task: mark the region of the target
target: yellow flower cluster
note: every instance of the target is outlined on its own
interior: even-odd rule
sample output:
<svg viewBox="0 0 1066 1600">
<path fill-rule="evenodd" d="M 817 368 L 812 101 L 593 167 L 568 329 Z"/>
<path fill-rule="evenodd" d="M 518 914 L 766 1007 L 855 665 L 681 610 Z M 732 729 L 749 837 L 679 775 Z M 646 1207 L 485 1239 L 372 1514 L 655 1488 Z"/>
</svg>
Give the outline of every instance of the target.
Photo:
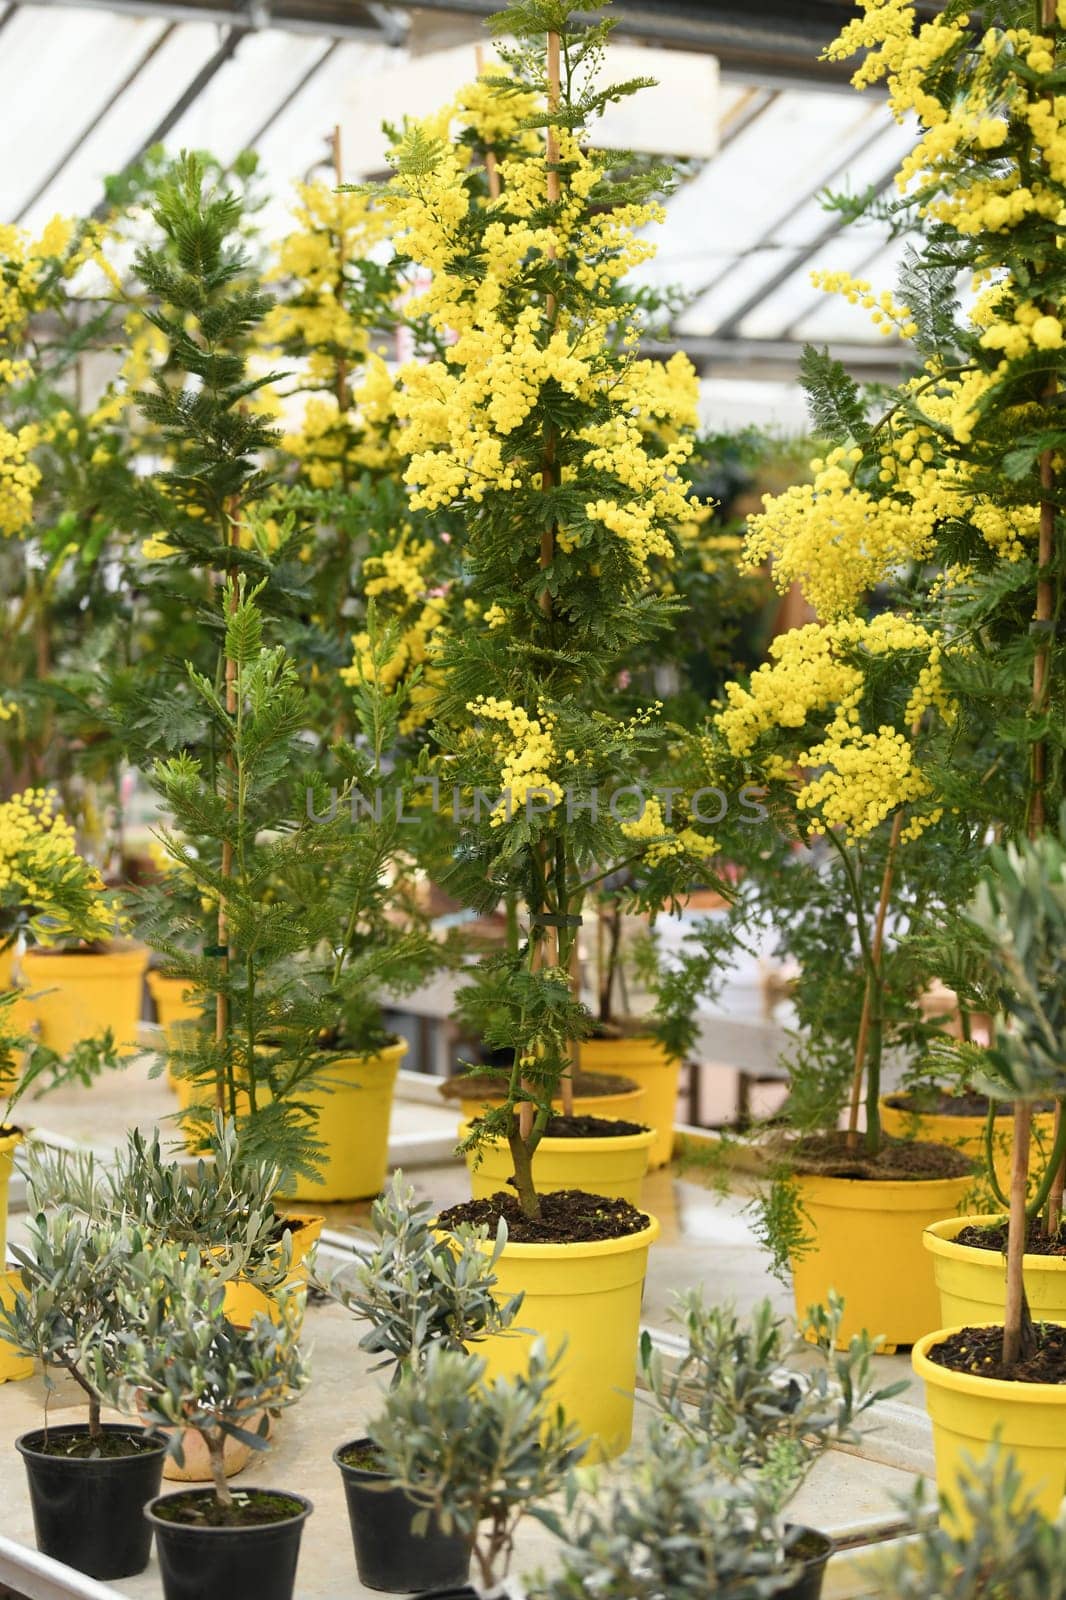
<svg viewBox="0 0 1066 1600">
<path fill-rule="evenodd" d="M 654 868 L 672 859 L 688 855 L 698 860 L 705 860 L 717 853 L 719 846 L 711 836 L 701 834 L 690 826 L 675 828 L 666 823 L 660 798 L 653 795 L 643 799 L 643 808 L 639 816 L 621 824 L 621 831 L 626 838 L 636 843 L 646 843 L 643 857 L 647 864 Z"/>
<path fill-rule="evenodd" d="M 367 331 L 354 316 L 345 300 L 345 264 L 368 258 L 387 236 L 387 217 L 361 194 L 340 192 L 321 181 L 297 185 L 298 200 L 292 211 L 298 226 L 278 243 L 274 263 L 266 274 L 267 280 L 291 285 L 291 292 L 268 312 L 261 335 L 265 345 L 305 351 L 310 387 L 330 387 L 335 381 L 337 355 L 354 364 L 368 351 Z"/>
<path fill-rule="evenodd" d="M 516 317 L 502 314 L 506 297 L 519 297 L 530 259 L 551 253 L 567 259 L 584 288 L 609 290 L 652 250 L 640 230 L 662 215 L 658 204 L 624 206 L 606 215 L 588 214 L 587 198 L 603 173 L 602 163 L 564 130 L 560 153 L 571 169 L 552 226 L 534 223 L 544 209 L 546 179 L 542 139 L 519 141 L 497 165 L 504 193 L 492 203 L 476 277 L 455 264 L 464 255 L 463 232 L 471 201 L 465 185 L 470 151 L 460 143 L 438 148 L 432 167 L 404 162 L 417 136 L 428 142 L 440 129 L 431 123 L 408 132 L 386 200 L 400 249 L 434 274 L 417 307 L 450 342 L 446 359 L 402 368 L 397 413 L 405 424 L 404 448 L 411 458 L 405 474 L 416 508 L 435 510 L 462 498 L 479 503 L 488 493 L 538 487 L 541 475 L 508 450 L 509 439 L 529 419 L 549 385 L 602 413 L 604 420 L 577 435 L 589 447 L 583 466 L 615 475 L 624 493 L 589 501 L 584 512 L 623 540 L 637 573 L 645 573 L 650 556 L 668 553 L 671 544 L 661 524 L 682 520 L 691 513 L 677 470 L 690 453 L 699 387 L 690 362 L 680 353 L 666 367 L 631 358 L 620 375 L 610 355 L 610 329 L 619 313 L 605 293 L 602 307 L 573 318 L 562 308 L 551 321 L 544 305 L 530 302 Z M 670 442 L 664 453 L 651 450 L 641 423 L 652 417 Z M 510 101 L 483 85 L 476 91 L 483 108 L 486 92 Z"/>
<path fill-rule="evenodd" d="M 472 715 L 486 722 L 502 724 L 506 731 L 493 734 L 493 742 L 500 760 L 499 782 L 501 798 L 491 813 L 491 826 L 498 827 L 520 814 L 529 799 L 554 806 L 564 801 L 564 792 L 551 773 L 558 760 L 554 737 L 554 718 L 542 709 L 533 717 L 509 700 L 490 696 L 480 696 L 466 707 Z"/>
<path fill-rule="evenodd" d="M 381 555 L 368 557 L 363 564 L 363 590 L 379 605 L 385 617 L 397 625 L 393 652 L 386 662 L 376 657 L 367 630 L 353 635 L 353 663 L 340 671 L 342 680 L 352 688 L 364 682 L 377 682 L 388 691 L 417 674 L 417 680 L 409 685 L 409 704 L 399 726 L 408 733 L 423 725 L 432 712 L 440 682 L 431 658 L 443 639 L 448 610 L 447 595 L 439 590 L 431 591 L 429 573 L 437 552 L 429 540 L 413 541 L 408 527 L 396 542 Z"/>
<path fill-rule="evenodd" d="M 849 450 L 838 448 L 811 462 L 813 483 L 793 485 L 778 496 L 765 495 L 763 512 L 750 519 L 744 566 L 750 569 L 769 559 L 774 563 L 774 580 L 783 591 L 797 581 L 820 615 L 828 619 L 850 615 L 864 592 L 909 561 L 924 559 L 931 551 L 934 531 L 931 521 L 917 516 L 912 501 L 904 495 L 875 497 L 854 485 L 851 473 L 864 454 L 857 446 Z"/>
<path fill-rule="evenodd" d="M 715 724 L 733 758 L 752 761 L 760 775 L 792 784 L 799 809 L 817 812 L 820 826 L 842 826 L 852 839 L 868 833 L 901 805 L 929 794 L 929 786 L 917 763 L 911 731 L 930 708 L 949 721 L 954 711 L 944 686 L 941 637 L 907 617 L 886 613 L 869 620 L 845 617 L 824 626 L 812 623 L 778 636 L 770 645 L 770 659 L 755 671 L 746 689 L 733 682 L 726 687 L 726 706 L 716 715 Z M 899 672 L 912 674 L 913 682 L 904 715 L 907 734 L 885 725 L 866 730 L 861 719 L 867 680 L 862 657 L 880 657 L 899 654 Z M 792 748 L 781 750 L 782 729 L 803 730 Z"/>
<path fill-rule="evenodd" d="M 20 535 L 32 522 L 34 493 L 41 480 L 40 470 L 30 458 L 32 451 L 40 441 L 40 430 L 33 424 L 24 426 L 13 432 L 0 425 L 0 537 L 14 537 Z"/>
<path fill-rule="evenodd" d="M 97 871 L 77 853 L 73 827 L 56 811 L 57 797 L 52 790 L 29 789 L 0 804 L 0 908 L 32 913 L 31 924 L 42 943 L 73 932 L 85 939 L 106 939 L 114 931 L 114 914 Z"/>
</svg>

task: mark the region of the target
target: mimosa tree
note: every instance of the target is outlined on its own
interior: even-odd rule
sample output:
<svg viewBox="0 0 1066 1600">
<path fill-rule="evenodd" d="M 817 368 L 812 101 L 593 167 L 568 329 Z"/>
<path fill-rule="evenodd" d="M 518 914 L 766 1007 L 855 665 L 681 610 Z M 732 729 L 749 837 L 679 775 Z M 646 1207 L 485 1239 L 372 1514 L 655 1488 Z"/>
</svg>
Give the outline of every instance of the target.
<svg viewBox="0 0 1066 1600">
<path fill-rule="evenodd" d="M 1060 618 L 1063 587 L 1061 451 L 1066 440 L 1058 397 L 1066 361 L 1066 269 L 1061 250 L 1061 212 L 1066 199 L 1066 102 L 1060 93 L 1064 59 L 1061 15 L 1054 0 L 1004 0 L 983 10 L 978 28 L 964 6 L 950 4 L 924 24 L 905 0 L 864 0 L 863 13 L 826 52 L 834 60 L 867 51 L 854 79 L 858 88 L 885 80 L 894 116 L 917 116 L 922 135 L 898 173 L 900 204 L 922 228 L 895 296 L 839 273 L 822 276 L 822 286 L 868 306 L 882 327 L 904 339 L 917 369 L 888 404 L 870 404 L 838 364 L 811 351 L 805 367 L 817 417 L 835 448 L 816 465 L 813 480 L 770 502 L 753 527 L 752 559 L 772 556 L 779 582 L 799 581 L 824 619 L 853 616 L 872 584 L 909 570 L 944 641 L 943 681 L 958 710 L 960 737 L 943 772 L 942 800 L 999 833 L 1038 836 L 1062 803 L 1066 716 Z M 1025 1322 L 1022 1272 L 1032 1102 L 1024 1092 L 1016 1104 L 1004 1366 L 1008 1373 L 1019 1358 Z M 1049 1186 L 1046 1225 L 1057 1232 L 1061 1216 L 1061 1172 Z M 962 311 L 956 294 L 959 283 L 972 298 Z M 1062 1141 L 1056 1137 L 1053 1165 L 1059 1169 Z"/>
<path fill-rule="evenodd" d="M 620 715 L 615 683 L 627 649 L 667 628 L 676 605 L 651 589 L 651 564 L 672 560 L 678 525 L 692 517 L 680 470 L 691 450 L 697 399 L 695 373 L 682 354 L 663 367 L 636 355 L 640 319 L 620 284 L 654 247 L 640 230 L 662 215 L 655 195 L 670 179 L 662 170 L 619 176 L 620 162 L 590 148 L 586 129 L 607 102 L 642 85 L 595 86 L 608 24 L 578 29 L 564 0 L 534 0 L 500 13 L 493 26 L 520 39 L 514 50 L 501 47 L 506 71 L 478 86 L 472 133 L 448 141 L 437 128 L 410 123 L 394 155 L 398 171 L 382 197 L 394 220 L 397 247 L 433 276 L 417 307 L 448 342 L 440 358 L 404 370 L 397 410 L 406 423 L 407 478 L 415 509 L 462 511 L 465 618 L 440 646 L 433 732 L 441 748 L 436 776 L 467 803 L 452 881 L 478 910 L 512 896 L 527 909 L 521 949 L 485 963 L 480 982 L 496 1031 L 490 1043 L 514 1050 L 504 1103 L 481 1117 L 472 1138 L 505 1137 L 524 1214 L 539 1215 L 530 1162 L 590 1021 L 573 992 L 577 937 L 585 895 L 606 872 L 639 861 L 645 869 L 633 902 L 662 905 L 713 848 L 676 805 L 669 821 L 658 798 L 633 792 L 661 738 L 654 705 Z"/>
</svg>

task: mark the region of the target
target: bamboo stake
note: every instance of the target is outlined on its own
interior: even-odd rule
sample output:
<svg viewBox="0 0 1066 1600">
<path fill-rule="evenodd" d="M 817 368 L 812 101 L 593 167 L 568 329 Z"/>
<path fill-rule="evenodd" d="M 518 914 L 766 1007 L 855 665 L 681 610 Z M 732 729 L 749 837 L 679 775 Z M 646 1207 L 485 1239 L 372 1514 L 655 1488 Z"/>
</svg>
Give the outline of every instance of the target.
<svg viewBox="0 0 1066 1600">
<path fill-rule="evenodd" d="M 561 90 L 560 35 L 551 31 L 547 37 L 548 112 L 552 117 L 558 112 Z M 549 205 L 556 206 L 561 198 L 561 183 L 559 169 L 560 154 L 557 128 L 552 124 L 547 127 L 546 148 L 547 176 L 547 198 Z M 542 461 L 541 485 L 545 492 L 555 486 L 556 447 L 553 429 L 548 431 Z M 541 533 L 540 566 L 543 571 L 549 568 L 554 558 L 554 523 L 549 523 Z M 554 330 L 557 308 L 556 296 L 550 293 L 546 298 L 546 315 L 549 337 Z M 553 602 L 546 584 L 540 595 L 540 605 L 546 616 L 551 616 Z M 548 253 L 549 260 L 556 259 L 556 251 L 553 246 Z"/>
<path fill-rule="evenodd" d="M 220 977 L 224 980 L 228 976 L 230 968 L 228 948 L 228 921 L 226 896 L 223 888 L 219 898 L 217 924 L 217 940 Z M 221 988 L 216 993 L 215 1038 L 220 1058 L 229 1022 L 228 998 Z M 225 663 L 225 708 L 228 716 L 235 716 L 237 708 L 236 677 L 236 663 L 227 656 Z M 226 504 L 227 530 L 227 544 L 231 549 L 239 546 L 239 500 L 235 496 Z M 222 844 L 220 875 L 224 885 L 233 875 L 233 843 L 226 838 Z M 216 1068 L 216 1107 L 225 1113 L 225 1079 L 221 1070 Z M 237 608 L 238 599 L 235 573 L 234 584 L 230 599 L 231 615 Z M 232 752 L 227 758 L 227 768 L 233 777 L 233 761 Z"/>
<path fill-rule="evenodd" d="M 1025 1295 L 1023 1265 L 1027 1227 L 1027 1188 L 1032 1109 L 1029 1102 L 1017 1101 L 1014 1107 L 1014 1143 L 1012 1153 L 1009 1230 L 1006 1275 L 1006 1295 L 1002 1355 L 1005 1368 L 1014 1367 L 1032 1341 L 1032 1329 Z M 1054 586 L 1050 571 L 1055 545 L 1055 509 L 1051 494 L 1054 483 L 1052 452 L 1048 449 L 1040 457 L 1041 491 L 1035 621 L 1043 626 L 1034 657 L 1032 699 L 1033 716 L 1041 716 L 1047 703 L 1050 654 L 1049 630 L 1054 618 Z M 1044 784 L 1046 777 L 1046 749 L 1043 739 L 1033 745 L 1030 773 L 1029 835 L 1034 838 L 1045 826 Z M 1057 26 L 1057 0 L 1040 0 L 1038 12 L 1041 25 L 1054 32 Z M 1051 401 L 1056 390 L 1053 378 L 1045 388 L 1045 401 Z M 1047 1221 L 1051 1220 L 1053 1201 L 1049 1195 Z M 1055 1206 L 1061 1208 L 1061 1185 Z M 1056 1129 L 1061 1115 L 1061 1106 L 1056 1112 Z"/>
<path fill-rule="evenodd" d="M 1017 1101 L 1014 1110 L 1014 1133 L 1011 1168 L 1010 1207 L 1006 1280 L 1005 1322 L 1003 1344 L 1003 1363 L 1008 1369 L 1016 1364 L 1023 1354 L 1029 1329 L 1023 1277 L 1023 1264 L 1027 1227 L 1026 1207 L 1032 1108 L 1028 1101 Z"/>
<path fill-rule="evenodd" d="M 484 157 L 484 166 L 486 175 L 489 198 L 494 201 L 500 197 L 501 191 L 501 183 L 499 175 L 496 154 L 494 149 L 487 146 Z M 476 73 L 479 79 L 484 72 L 484 59 L 482 46 L 478 44 L 475 48 L 475 56 Z"/>
<path fill-rule="evenodd" d="M 347 361 L 343 355 L 337 355 L 336 394 L 341 424 L 350 404 Z M 345 239 L 342 219 L 338 217 L 336 238 L 337 242 L 338 272 L 337 294 L 339 299 L 343 298 L 345 283 Z M 339 124 L 334 126 L 331 139 L 332 157 L 335 179 L 338 187 L 343 184 L 342 137 L 341 128 Z"/>
<path fill-rule="evenodd" d="M 1047 707 L 1050 673 L 1050 630 L 1055 618 L 1055 585 L 1051 570 L 1055 554 L 1054 454 L 1049 448 L 1041 454 L 1039 463 L 1041 492 L 1038 549 L 1038 578 L 1036 596 L 1035 621 L 1043 628 L 1034 658 L 1032 704 L 1033 716 L 1042 716 Z M 1044 740 L 1039 740 L 1032 749 L 1032 795 L 1029 825 L 1030 836 L 1034 836 L 1046 826 L 1045 784 L 1047 755 Z M 1045 1222 L 1049 1235 L 1055 1235 L 1061 1225 L 1066 1168 L 1064 1161 L 1055 1173 L 1045 1212 Z M 1057 0 L 1041 0 L 1041 26 L 1053 32 L 1057 29 Z M 1053 406 L 1057 391 L 1057 383 L 1053 374 L 1046 385 L 1044 398 L 1046 405 Z M 1063 1106 L 1060 1100 L 1055 1109 L 1054 1133 L 1057 1138 L 1063 1115 Z"/>
</svg>

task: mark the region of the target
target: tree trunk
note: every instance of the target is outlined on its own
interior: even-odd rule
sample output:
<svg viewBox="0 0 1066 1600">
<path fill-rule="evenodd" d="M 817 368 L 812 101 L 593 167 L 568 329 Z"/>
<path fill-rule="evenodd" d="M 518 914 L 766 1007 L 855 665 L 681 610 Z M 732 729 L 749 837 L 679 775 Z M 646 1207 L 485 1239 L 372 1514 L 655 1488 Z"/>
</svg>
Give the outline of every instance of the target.
<svg viewBox="0 0 1066 1600">
<path fill-rule="evenodd" d="M 532 1175 L 532 1154 L 519 1129 L 509 1136 L 509 1144 L 514 1170 L 514 1180 L 516 1192 L 523 1214 L 531 1220 L 539 1220 L 541 1215 L 540 1201 L 535 1188 Z"/>
<path fill-rule="evenodd" d="M 209 1432 L 201 1429 L 200 1433 L 207 1447 L 215 1495 L 220 1504 L 228 1510 L 233 1507 L 233 1496 L 226 1477 L 224 1456 L 225 1448 L 225 1436 L 220 1429 L 213 1429 Z"/>
</svg>

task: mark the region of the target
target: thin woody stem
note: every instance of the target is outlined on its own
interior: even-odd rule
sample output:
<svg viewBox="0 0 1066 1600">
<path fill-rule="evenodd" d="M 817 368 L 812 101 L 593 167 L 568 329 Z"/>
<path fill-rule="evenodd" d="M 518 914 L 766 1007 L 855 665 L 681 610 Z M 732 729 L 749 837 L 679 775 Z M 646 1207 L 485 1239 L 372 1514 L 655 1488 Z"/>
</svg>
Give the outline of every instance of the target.
<svg viewBox="0 0 1066 1600">
<path fill-rule="evenodd" d="M 903 815 L 900 809 L 894 817 L 881 884 L 870 951 L 873 966 L 867 968 L 863 1005 L 856 1042 L 848 1120 L 847 1145 L 853 1149 L 858 1142 L 858 1117 L 866 1065 L 876 987 L 882 980 L 881 962 L 887 913 L 893 887 L 896 861 L 902 830 Z M 868 1136 L 870 1131 L 868 1111 Z"/>
<path fill-rule="evenodd" d="M 228 997 L 220 986 L 216 994 L 215 1039 L 219 1051 L 216 1072 L 216 1106 L 221 1111 L 226 1112 L 227 1086 L 229 1093 L 229 1115 L 236 1116 L 236 1089 L 231 1077 L 222 1066 L 222 1051 L 229 1024 Z M 233 848 L 231 839 L 225 838 L 222 845 L 220 871 L 223 887 L 219 897 L 217 924 L 217 939 L 220 979 L 227 979 L 230 967 L 228 948 L 228 917 L 225 884 L 233 875 Z M 236 663 L 227 656 L 224 669 L 225 707 L 228 718 L 234 718 L 237 710 Z M 226 543 L 231 549 L 239 545 L 239 500 L 235 497 L 226 504 Z M 231 569 L 232 588 L 229 605 L 231 615 L 238 607 L 237 574 Z M 230 805 L 232 809 L 235 777 L 232 751 L 226 761 L 230 785 Z"/>
</svg>

